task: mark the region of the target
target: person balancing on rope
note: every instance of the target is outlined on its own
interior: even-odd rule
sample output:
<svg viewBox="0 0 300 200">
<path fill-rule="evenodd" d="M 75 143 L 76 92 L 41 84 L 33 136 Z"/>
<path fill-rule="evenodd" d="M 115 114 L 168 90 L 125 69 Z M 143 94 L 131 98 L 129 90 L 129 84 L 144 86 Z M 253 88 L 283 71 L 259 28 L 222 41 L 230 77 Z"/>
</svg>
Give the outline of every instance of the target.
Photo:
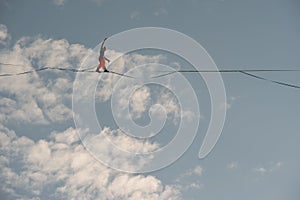
<svg viewBox="0 0 300 200">
<path fill-rule="evenodd" d="M 99 59 L 99 64 L 96 70 L 96 72 L 109 72 L 106 68 L 105 64 L 105 60 L 107 60 L 109 62 L 111 61 L 104 56 L 106 50 L 106 46 L 105 48 L 104 44 L 107 39 L 108 38 L 104 38 L 104 39 L 101 45 Z"/>
</svg>

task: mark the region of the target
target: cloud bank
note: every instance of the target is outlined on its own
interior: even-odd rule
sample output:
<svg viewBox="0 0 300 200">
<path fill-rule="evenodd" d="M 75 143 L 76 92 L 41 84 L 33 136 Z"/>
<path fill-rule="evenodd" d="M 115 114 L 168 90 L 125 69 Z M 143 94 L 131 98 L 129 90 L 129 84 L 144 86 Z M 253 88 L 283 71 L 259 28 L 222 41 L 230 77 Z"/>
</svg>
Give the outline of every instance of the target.
<svg viewBox="0 0 300 200">
<path fill-rule="evenodd" d="M 1 77 L 0 82 L 0 176 L 0 185 L 1 194 L 5 194 L 7 199 L 181 199 L 181 193 L 178 186 L 164 184 L 156 177 L 149 175 L 139 175 L 123 173 L 107 167 L 96 160 L 82 145 L 77 135 L 76 130 L 71 124 L 72 116 L 71 100 L 73 83 L 76 74 L 51 70 L 12 77 Z M 50 67 L 79 68 L 83 59 L 91 50 L 79 44 L 71 44 L 66 40 L 54 40 L 39 36 L 35 37 L 23 37 L 14 44 L 0 50 L 0 63 L 18 64 L 20 66 L 0 66 L 1 73 L 13 73 L 37 69 L 44 66 Z M 119 146 L 130 151 L 147 152 L 156 149 L 160 144 L 142 141 L 126 136 L 119 131 L 106 128 L 99 134 L 105 134 Z M 125 66 L 130 66 L 148 62 L 156 62 L 163 58 L 156 56 L 145 56 L 134 54 L 120 59 L 115 63 L 119 72 L 127 70 Z M 100 101 L 108 101 L 111 95 L 111 88 L 119 77 L 110 75 L 100 80 L 99 85 L 103 85 L 105 89 L 97 91 L 97 96 L 101 97 Z M 132 101 L 133 115 L 138 118 L 144 112 L 152 95 L 146 96 L 138 101 Z M 10 37 L 5 25 L 0 25 L 0 42 L 7 45 Z M 162 96 L 164 101 L 170 100 L 166 110 L 171 113 L 176 113 L 178 109 L 167 96 Z M 71 125 L 63 131 L 55 131 L 56 127 L 61 124 Z M 145 88 L 135 94 L 138 97 L 147 93 L 149 89 Z M 49 132 L 33 128 L 37 125 L 53 130 Z M 118 156 L 111 153 L 107 146 L 107 155 L 117 160 Z M 24 126 L 31 130 L 25 137 L 22 130 Z M 118 52 L 108 51 L 109 57 L 117 56 Z M 42 139 L 36 139 L 30 135 L 43 134 Z M 99 148 L 104 148 L 100 143 Z"/>
</svg>

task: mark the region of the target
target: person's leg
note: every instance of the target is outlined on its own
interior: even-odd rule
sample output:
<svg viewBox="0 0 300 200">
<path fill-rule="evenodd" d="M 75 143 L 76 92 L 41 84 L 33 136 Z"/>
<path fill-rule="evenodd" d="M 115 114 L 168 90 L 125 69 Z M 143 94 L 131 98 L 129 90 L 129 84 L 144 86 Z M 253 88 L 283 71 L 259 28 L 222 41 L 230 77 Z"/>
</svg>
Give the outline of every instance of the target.
<svg viewBox="0 0 300 200">
<path fill-rule="evenodd" d="M 105 60 L 104 57 L 101 57 L 100 60 L 100 69 L 104 71 L 106 70 L 105 64 Z"/>
<path fill-rule="evenodd" d="M 99 72 L 100 70 L 101 65 L 99 64 L 97 67 L 96 72 Z"/>
<path fill-rule="evenodd" d="M 105 64 L 105 60 L 103 56 L 102 58 L 100 55 L 99 60 L 100 64 L 98 66 L 96 70 L 97 72 L 101 71 L 105 72 L 109 72 L 106 68 Z"/>
<path fill-rule="evenodd" d="M 98 73 L 101 67 L 101 56 L 98 57 L 99 63 L 99 65 L 98 65 L 96 70 Z"/>
<path fill-rule="evenodd" d="M 102 71 L 106 70 L 105 69 L 105 62 L 104 57 L 103 59 L 100 55 L 99 59 L 99 63 L 100 62 L 96 70 L 97 72 Z"/>
</svg>

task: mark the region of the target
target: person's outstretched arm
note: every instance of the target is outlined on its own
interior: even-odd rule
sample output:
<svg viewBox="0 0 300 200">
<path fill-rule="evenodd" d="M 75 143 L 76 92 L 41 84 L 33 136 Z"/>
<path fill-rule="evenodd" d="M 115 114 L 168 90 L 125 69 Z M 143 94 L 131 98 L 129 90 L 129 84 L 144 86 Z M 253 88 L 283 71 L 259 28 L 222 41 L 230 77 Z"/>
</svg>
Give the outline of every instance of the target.
<svg viewBox="0 0 300 200">
<path fill-rule="evenodd" d="M 104 39 L 101 45 L 101 50 L 104 46 L 104 44 L 107 39 L 108 38 L 104 38 Z"/>
</svg>

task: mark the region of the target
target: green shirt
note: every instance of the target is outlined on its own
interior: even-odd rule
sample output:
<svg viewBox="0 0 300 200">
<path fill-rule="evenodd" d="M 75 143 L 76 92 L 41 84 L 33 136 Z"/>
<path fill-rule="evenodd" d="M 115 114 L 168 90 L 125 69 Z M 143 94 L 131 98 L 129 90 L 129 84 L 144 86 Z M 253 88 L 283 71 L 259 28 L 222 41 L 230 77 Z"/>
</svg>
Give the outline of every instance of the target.
<svg viewBox="0 0 300 200">
<path fill-rule="evenodd" d="M 104 54 L 105 50 L 104 49 L 100 49 L 100 57 L 104 57 Z"/>
</svg>

